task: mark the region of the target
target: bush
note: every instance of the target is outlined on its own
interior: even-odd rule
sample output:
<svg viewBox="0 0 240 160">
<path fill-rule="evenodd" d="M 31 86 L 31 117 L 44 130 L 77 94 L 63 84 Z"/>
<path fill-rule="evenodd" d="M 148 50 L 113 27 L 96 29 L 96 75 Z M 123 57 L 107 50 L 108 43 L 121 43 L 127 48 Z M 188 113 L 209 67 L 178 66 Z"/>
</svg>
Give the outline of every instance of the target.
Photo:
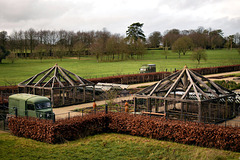
<svg viewBox="0 0 240 160">
<path fill-rule="evenodd" d="M 52 123 L 51 121 L 32 118 L 13 117 L 9 119 L 9 128 L 14 135 L 33 139 L 49 143 L 58 143 L 63 142 L 66 140 L 73 140 L 90 135 L 106 132 L 114 132 L 146 137 L 162 140 L 172 141 L 175 142 L 206 147 L 211 147 L 240 152 L 240 128 L 234 127 L 228 127 L 192 122 L 185 122 L 177 120 L 168 120 L 164 118 L 144 116 L 140 115 L 132 115 L 125 113 L 111 113 L 107 114 L 101 113 L 95 115 L 91 115 L 83 117 L 76 117 L 69 119 L 58 121 L 56 123 Z"/>
</svg>

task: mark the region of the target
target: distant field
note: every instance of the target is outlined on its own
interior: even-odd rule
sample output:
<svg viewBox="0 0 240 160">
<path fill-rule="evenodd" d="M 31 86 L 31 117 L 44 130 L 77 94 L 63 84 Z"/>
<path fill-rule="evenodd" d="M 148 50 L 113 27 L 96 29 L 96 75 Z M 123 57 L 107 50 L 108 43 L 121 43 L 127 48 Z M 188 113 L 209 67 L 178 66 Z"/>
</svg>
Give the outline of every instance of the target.
<svg viewBox="0 0 240 160">
<path fill-rule="evenodd" d="M 179 159 L 186 160 L 190 159 L 199 160 L 206 160 L 239 159 L 240 153 L 228 151 L 200 147 L 181 144 L 157 140 L 146 138 L 127 135 L 121 134 L 108 133 L 88 137 L 74 141 L 68 142 L 63 143 L 65 144 L 56 144 L 54 145 L 23 138 L 13 136 L 7 133 L 0 133 L 0 145 L 1 143 L 0 151 L 2 160 L 9 159 L 32 159 L 30 160 L 39 159 L 120 159 L 163 159 L 174 160 Z"/>
<path fill-rule="evenodd" d="M 177 69 L 182 69 L 185 64 L 190 68 L 204 67 L 219 66 L 236 64 L 240 64 L 240 56 L 236 50 L 227 50 L 207 50 L 208 57 L 208 61 L 201 61 L 201 64 L 197 66 L 197 62 L 190 60 L 190 51 L 184 56 L 179 59 L 177 53 L 170 53 L 166 60 L 164 55 L 162 55 L 163 50 L 148 50 L 143 59 L 137 60 L 131 60 L 116 62 L 105 62 L 97 63 L 95 57 L 82 57 L 79 61 L 78 59 L 66 58 L 61 61 L 60 59 L 45 59 L 41 62 L 40 60 L 36 59 L 18 59 L 12 64 L 7 60 L 3 60 L 3 64 L 0 64 L 0 86 L 5 85 L 10 85 L 7 83 L 16 84 L 52 66 L 57 63 L 62 67 L 68 70 L 77 74 L 82 77 L 86 78 L 90 78 L 103 77 L 122 74 L 129 74 L 138 73 L 140 67 L 144 64 L 156 64 L 157 71 L 166 71 L 164 70 L 172 71 L 176 68 Z"/>
</svg>

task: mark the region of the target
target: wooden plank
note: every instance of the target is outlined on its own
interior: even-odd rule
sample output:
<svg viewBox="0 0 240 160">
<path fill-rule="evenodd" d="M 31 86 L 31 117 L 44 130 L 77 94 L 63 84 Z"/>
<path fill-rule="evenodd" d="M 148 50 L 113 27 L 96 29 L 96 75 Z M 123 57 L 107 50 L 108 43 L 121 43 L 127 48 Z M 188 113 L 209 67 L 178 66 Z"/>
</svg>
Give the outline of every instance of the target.
<svg viewBox="0 0 240 160">
<path fill-rule="evenodd" d="M 26 85 L 28 85 L 33 82 L 32 81 L 34 81 L 38 75 L 39 75 L 45 72 L 52 68 L 47 69 L 47 70 L 45 70 L 35 75 L 35 76 L 31 77 L 26 80 L 20 83 L 20 84 L 22 84 L 28 81 L 29 81 Z M 30 81 L 29 81 L 30 80 Z"/>
<path fill-rule="evenodd" d="M 220 97 L 214 92 L 213 91 L 213 90 L 200 79 L 190 70 L 189 69 L 189 73 L 199 82 L 210 92 L 216 97 Z M 209 79 L 209 81 L 210 81 L 210 80 Z"/>
<path fill-rule="evenodd" d="M 58 77 L 55 77 L 57 81 L 60 85 L 61 87 L 65 87 L 64 86 L 60 80 L 59 81 Z"/>
<path fill-rule="evenodd" d="M 183 96 L 182 95 L 181 99 L 184 99 L 189 92 L 192 86 L 192 84 L 190 84 L 187 89 Z"/>
<path fill-rule="evenodd" d="M 71 74 L 77 78 L 80 82 L 80 83 L 85 84 L 79 77 L 79 76 L 67 70 L 62 68 L 62 69 L 70 74 Z"/>
<path fill-rule="evenodd" d="M 155 115 L 161 116 L 165 116 L 165 114 L 164 113 L 160 113 L 150 112 L 141 112 L 142 114 Z"/>
<path fill-rule="evenodd" d="M 51 82 L 54 77 L 53 77 L 47 81 L 43 86 L 44 87 Z"/>
<path fill-rule="evenodd" d="M 41 79 L 33 86 L 37 86 L 40 82 L 41 84 L 50 74 L 53 70 L 55 66 L 53 66 Z"/>
<path fill-rule="evenodd" d="M 60 66 L 59 69 L 62 74 L 64 78 L 66 78 L 67 81 L 73 86 L 74 86 L 74 84 L 69 78 L 62 70 Z"/>
<path fill-rule="evenodd" d="M 187 69 L 186 72 L 190 81 L 193 86 L 194 91 L 199 102 L 200 101 L 201 101 L 200 97 L 199 96 L 196 88 L 190 74 L 189 73 Z"/>
<path fill-rule="evenodd" d="M 184 73 L 186 70 L 185 68 L 178 77 L 174 83 L 168 91 L 164 97 L 167 97 L 170 93 L 176 86 Z"/>
</svg>

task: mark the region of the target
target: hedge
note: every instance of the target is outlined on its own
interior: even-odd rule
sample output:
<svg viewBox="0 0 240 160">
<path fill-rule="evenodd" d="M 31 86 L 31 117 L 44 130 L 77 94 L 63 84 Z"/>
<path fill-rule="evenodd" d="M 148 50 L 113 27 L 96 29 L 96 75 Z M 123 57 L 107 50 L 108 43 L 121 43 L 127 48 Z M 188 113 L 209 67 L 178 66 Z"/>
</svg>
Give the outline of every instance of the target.
<svg viewBox="0 0 240 160">
<path fill-rule="evenodd" d="M 124 113 L 109 113 L 107 114 L 101 113 L 80 117 L 76 117 L 69 119 L 61 120 L 54 123 L 51 121 L 32 118 L 11 117 L 9 120 L 9 128 L 12 134 L 19 136 L 49 143 L 61 143 L 67 140 L 73 140 L 90 135 L 106 132 L 122 133 L 136 136 L 140 136 L 186 144 L 194 145 L 198 146 L 215 148 L 240 152 L 240 128 L 236 127 L 226 127 L 214 125 L 192 122 L 185 122 L 177 120 L 169 120 L 164 118 L 144 116 L 142 115 L 135 115 Z"/>
</svg>

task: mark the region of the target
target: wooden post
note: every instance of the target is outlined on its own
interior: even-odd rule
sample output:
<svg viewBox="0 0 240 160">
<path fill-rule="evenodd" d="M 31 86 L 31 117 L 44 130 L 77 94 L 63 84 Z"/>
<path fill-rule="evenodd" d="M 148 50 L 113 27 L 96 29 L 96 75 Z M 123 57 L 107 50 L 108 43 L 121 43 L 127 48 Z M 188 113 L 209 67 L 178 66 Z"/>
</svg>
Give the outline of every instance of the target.
<svg viewBox="0 0 240 160">
<path fill-rule="evenodd" d="M 54 91 L 55 90 L 51 89 L 51 99 L 52 107 L 54 107 Z"/>
<path fill-rule="evenodd" d="M 73 90 L 73 102 L 76 103 L 76 87 L 74 87 Z"/>
<path fill-rule="evenodd" d="M 83 102 L 86 102 L 86 86 L 84 86 L 83 89 Z"/>
<path fill-rule="evenodd" d="M 151 98 L 147 98 L 147 111 L 150 112 L 152 111 L 150 111 L 151 109 Z"/>
<path fill-rule="evenodd" d="M 233 115 L 235 118 L 236 114 L 236 107 L 235 100 L 236 100 L 234 95 L 233 100 Z"/>
<path fill-rule="evenodd" d="M 164 113 L 166 117 L 168 117 L 167 113 L 168 109 L 168 105 L 167 102 L 168 104 L 167 100 L 164 100 Z"/>
<path fill-rule="evenodd" d="M 181 102 L 181 113 L 180 117 L 181 116 L 180 118 L 182 121 L 183 117 L 184 104 L 185 103 Z"/>
<path fill-rule="evenodd" d="M 95 101 L 95 84 L 93 87 L 93 98 Z"/>
<path fill-rule="evenodd" d="M 217 102 L 217 107 L 216 105 L 217 111 L 216 109 L 217 113 L 217 118 L 220 118 L 221 111 L 220 113 L 219 99 Z"/>
<path fill-rule="evenodd" d="M 65 102 L 65 89 L 63 89 L 62 95 L 63 93 L 62 98 L 62 102 L 64 106 Z"/>
<path fill-rule="evenodd" d="M 201 107 L 201 102 L 198 102 L 198 122 L 201 122 L 202 112 L 202 107 L 201 109 L 202 105 Z"/>
<path fill-rule="evenodd" d="M 155 100 L 155 113 L 159 112 L 158 111 L 158 101 L 160 100 L 156 99 Z"/>
<path fill-rule="evenodd" d="M 226 118 L 230 117 L 228 115 L 228 105 L 227 98 L 225 98 L 225 118 Z"/>
<path fill-rule="evenodd" d="M 212 118 L 211 115 L 211 103 L 209 103 L 208 106 L 208 112 L 209 120 L 210 122 Z"/>
<path fill-rule="evenodd" d="M 133 100 L 134 100 L 134 113 L 138 112 L 137 111 L 137 98 L 135 96 Z"/>
</svg>

